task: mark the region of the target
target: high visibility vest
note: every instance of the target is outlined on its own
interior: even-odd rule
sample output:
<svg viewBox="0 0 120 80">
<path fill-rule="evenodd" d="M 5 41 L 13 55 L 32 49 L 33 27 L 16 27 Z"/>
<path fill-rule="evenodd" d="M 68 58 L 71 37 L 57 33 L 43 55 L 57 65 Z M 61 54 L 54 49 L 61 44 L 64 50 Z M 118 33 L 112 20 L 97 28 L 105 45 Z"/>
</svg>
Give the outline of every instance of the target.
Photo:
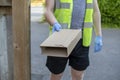
<svg viewBox="0 0 120 80">
<path fill-rule="evenodd" d="M 72 15 L 73 5 L 73 0 L 55 0 L 56 2 L 54 14 L 57 20 L 61 25 L 63 28 L 70 28 L 71 24 Z M 87 3 L 86 6 L 87 4 L 86 8 L 84 21 L 82 38 L 83 40 L 83 46 L 88 47 L 91 43 L 92 32 L 93 20 L 93 0 L 86 0 Z"/>
</svg>

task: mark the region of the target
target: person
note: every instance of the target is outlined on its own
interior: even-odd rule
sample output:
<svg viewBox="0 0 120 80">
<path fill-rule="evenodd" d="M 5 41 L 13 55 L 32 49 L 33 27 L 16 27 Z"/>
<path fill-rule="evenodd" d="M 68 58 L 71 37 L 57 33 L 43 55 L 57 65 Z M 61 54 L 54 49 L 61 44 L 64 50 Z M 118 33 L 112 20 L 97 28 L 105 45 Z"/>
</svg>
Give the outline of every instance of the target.
<svg viewBox="0 0 120 80">
<path fill-rule="evenodd" d="M 95 40 L 94 49 L 95 52 L 99 52 L 102 48 L 103 42 L 102 44 L 102 39 L 101 22 L 101 17 L 99 9 L 97 0 L 46 0 L 45 15 L 47 22 L 51 25 L 52 29 L 52 33 L 53 32 L 57 31 L 58 32 L 62 29 L 67 29 L 65 28 L 74 29 L 81 29 L 82 31 L 82 37 L 77 44 L 71 53 L 70 56 L 66 57 L 59 57 L 47 56 L 46 67 L 50 70 L 51 74 L 51 76 L 50 80 L 60 80 L 62 76 L 65 69 L 66 65 L 69 59 L 69 64 L 71 67 L 71 72 L 72 80 L 83 80 L 84 72 L 87 68 L 89 65 L 89 49 L 91 41 L 92 33 L 92 26 L 94 26 L 94 29 L 96 34 Z M 94 25 L 93 24 L 94 22 Z"/>
</svg>

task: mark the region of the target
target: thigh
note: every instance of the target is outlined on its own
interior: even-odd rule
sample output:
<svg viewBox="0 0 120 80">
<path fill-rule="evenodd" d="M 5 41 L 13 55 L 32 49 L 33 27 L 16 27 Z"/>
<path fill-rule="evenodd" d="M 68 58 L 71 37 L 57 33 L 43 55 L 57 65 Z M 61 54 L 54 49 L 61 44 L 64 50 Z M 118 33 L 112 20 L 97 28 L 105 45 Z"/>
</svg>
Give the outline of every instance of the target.
<svg viewBox="0 0 120 80">
<path fill-rule="evenodd" d="M 86 69 L 89 65 L 89 55 L 88 57 L 89 53 L 89 47 L 84 47 L 82 44 L 82 39 L 81 39 L 76 46 L 69 57 L 69 65 L 73 68 L 77 70 L 82 71 Z"/>
<path fill-rule="evenodd" d="M 50 72 L 54 74 L 58 74 L 62 73 L 65 69 L 67 62 L 68 58 L 62 57 L 56 57 L 48 56 L 47 59 L 46 65 L 50 71 Z"/>
</svg>

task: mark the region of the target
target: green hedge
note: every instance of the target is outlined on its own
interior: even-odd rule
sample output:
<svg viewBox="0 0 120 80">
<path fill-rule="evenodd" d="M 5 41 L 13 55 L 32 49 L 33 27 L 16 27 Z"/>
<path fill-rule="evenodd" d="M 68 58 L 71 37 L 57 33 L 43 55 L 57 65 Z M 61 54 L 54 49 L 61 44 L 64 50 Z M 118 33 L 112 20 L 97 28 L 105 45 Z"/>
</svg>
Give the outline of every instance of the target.
<svg viewBox="0 0 120 80">
<path fill-rule="evenodd" d="M 120 27 L 120 0 L 98 0 L 99 4 L 100 12 L 101 10 L 102 22 L 104 24 L 113 24 L 119 27 Z"/>
</svg>

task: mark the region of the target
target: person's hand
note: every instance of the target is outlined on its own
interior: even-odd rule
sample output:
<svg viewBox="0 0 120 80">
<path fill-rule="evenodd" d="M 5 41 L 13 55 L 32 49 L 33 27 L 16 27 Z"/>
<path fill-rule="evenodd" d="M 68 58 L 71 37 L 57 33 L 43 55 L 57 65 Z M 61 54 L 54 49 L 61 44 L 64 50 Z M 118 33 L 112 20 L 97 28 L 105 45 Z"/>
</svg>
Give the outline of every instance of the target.
<svg viewBox="0 0 120 80">
<path fill-rule="evenodd" d="M 61 25 L 57 22 L 53 24 L 52 32 L 58 31 L 57 32 L 61 30 L 62 29 Z"/>
<path fill-rule="evenodd" d="M 95 40 L 94 51 L 94 52 L 98 52 L 101 51 L 103 43 L 102 41 L 102 37 L 100 36 L 96 36 Z"/>
</svg>

